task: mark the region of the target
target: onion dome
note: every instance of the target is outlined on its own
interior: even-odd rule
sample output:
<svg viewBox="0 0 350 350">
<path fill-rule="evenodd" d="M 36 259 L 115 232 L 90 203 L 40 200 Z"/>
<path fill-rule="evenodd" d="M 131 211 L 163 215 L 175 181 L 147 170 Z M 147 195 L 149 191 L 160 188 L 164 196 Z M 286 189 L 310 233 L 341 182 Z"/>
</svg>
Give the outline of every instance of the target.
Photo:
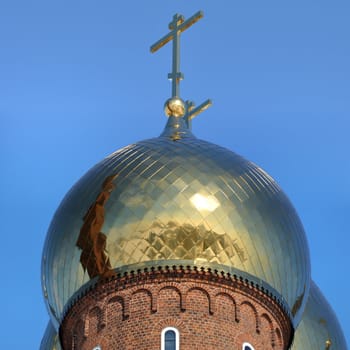
<svg viewBox="0 0 350 350">
<path fill-rule="evenodd" d="M 334 312 L 329 304 L 315 283 L 312 281 L 310 288 L 310 293 L 302 319 L 295 333 L 294 342 L 291 349 L 294 350 L 346 350 L 347 348 L 346 341 L 340 325 Z"/>
<path fill-rule="evenodd" d="M 172 82 L 172 96 L 165 104 L 165 110 L 168 120 L 165 130 L 159 137 L 135 143 L 118 150 L 93 167 L 68 193 L 57 210 L 48 231 L 42 259 L 42 279 L 44 296 L 54 323 L 57 327 L 64 309 L 70 305 L 69 301 L 75 298 L 99 278 L 107 278 L 126 269 L 172 264 L 192 265 L 219 268 L 227 272 L 248 275 L 263 288 L 276 291 L 281 302 L 286 302 L 293 317 L 294 326 L 298 324 L 307 299 L 310 280 L 310 266 L 308 246 L 302 225 L 290 201 L 272 178 L 257 166 L 223 147 L 195 138 L 190 129 L 191 119 L 212 104 L 209 100 L 196 107 L 189 101 L 184 102 L 179 96 L 179 84 L 183 77 L 179 64 L 179 35 L 203 17 L 201 10 L 185 21 L 183 15 L 175 14 L 169 26 L 170 32 L 151 46 L 151 52 L 155 52 L 169 42 L 173 40 L 173 55 L 172 72 L 167 75 Z"/>
<path fill-rule="evenodd" d="M 46 329 L 40 346 L 40 350 L 62 350 L 57 332 L 51 322 L 49 322 Z"/>
<path fill-rule="evenodd" d="M 56 327 L 65 306 L 74 293 L 92 279 L 111 276 L 118 269 L 124 269 L 132 264 L 137 266 L 165 264 L 169 261 L 186 264 L 211 266 L 219 264 L 224 269 L 242 271 L 254 276 L 258 281 L 266 283 L 276 290 L 287 303 L 294 316 L 294 324 L 298 322 L 308 295 L 310 276 L 310 267 L 308 246 L 302 225 L 290 201 L 272 178 L 258 166 L 225 148 L 196 138 L 187 126 L 184 118 L 170 116 L 165 130 L 159 137 L 135 143 L 118 150 L 97 164 L 80 179 L 67 194 L 56 212 L 49 228 L 43 253 L 42 268 L 42 279 L 45 298 Z"/>
</svg>

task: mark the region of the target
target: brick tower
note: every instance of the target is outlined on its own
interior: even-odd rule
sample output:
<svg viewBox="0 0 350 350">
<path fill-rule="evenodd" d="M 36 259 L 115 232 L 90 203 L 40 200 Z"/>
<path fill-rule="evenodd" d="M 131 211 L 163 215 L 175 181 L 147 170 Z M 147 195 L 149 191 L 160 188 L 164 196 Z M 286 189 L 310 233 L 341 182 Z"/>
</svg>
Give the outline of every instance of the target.
<svg viewBox="0 0 350 350">
<path fill-rule="evenodd" d="M 185 21 L 181 15 L 175 15 L 169 26 L 170 32 L 150 48 L 153 53 L 171 40 L 173 44 L 173 69 L 169 76 L 172 81 L 172 97 L 164 104 L 168 122 L 160 136 L 129 145 L 111 154 L 86 173 L 70 190 L 57 210 L 49 229 L 43 253 L 42 274 L 43 292 L 51 319 L 41 345 L 41 350 L 113 350 L 185 350 L 204 349 L 281 350 L 290 348 L 308 298 L 310 283 L 310 267 L 308 247 L 302 225 L 290 201 L 272 178 L 259 167 L 225 148 L 196 138 L 191 132 L 191 119 L 210 105 L 209 100 L 195 108 L 192 103 L 185 102 L 180 98 L 179 85 L 182 75 L 179 68 L 179 35 L 204 16 L 199 12 Z"/>
</svg>

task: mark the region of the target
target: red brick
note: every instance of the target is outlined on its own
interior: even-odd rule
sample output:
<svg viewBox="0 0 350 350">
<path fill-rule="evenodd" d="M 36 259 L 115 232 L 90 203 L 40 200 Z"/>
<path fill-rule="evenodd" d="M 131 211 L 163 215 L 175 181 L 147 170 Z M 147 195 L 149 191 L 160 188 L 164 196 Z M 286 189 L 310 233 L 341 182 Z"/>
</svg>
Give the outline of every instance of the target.
<svg viewBox="0 0 350 350">
<path fill-rule="evenodd" d="M 163 269 L 152 273 L 144 273 L 130 274 L 97 283 L 93 288 L 83 295 L 78 300 L 66 313 L 60 329 L 61 342 L 64 349 L 91 350 L 98 344 L 104 350 L 160 350 L 161 330 L 166 327 L 176 327 L 180 333 L 180 350 L 196 350 L 241 349 L 244 342 L 248 342 L 254 346 L 255 350 L 280 350 L 288 348 L 293 331 L 289 317 L 281 305 L 268 294 L 242 280 L 219 276 L 211 272 L 199 273 L 191 269 L 185 273 L 180 269 L 170 272 Z"/>
</svg>

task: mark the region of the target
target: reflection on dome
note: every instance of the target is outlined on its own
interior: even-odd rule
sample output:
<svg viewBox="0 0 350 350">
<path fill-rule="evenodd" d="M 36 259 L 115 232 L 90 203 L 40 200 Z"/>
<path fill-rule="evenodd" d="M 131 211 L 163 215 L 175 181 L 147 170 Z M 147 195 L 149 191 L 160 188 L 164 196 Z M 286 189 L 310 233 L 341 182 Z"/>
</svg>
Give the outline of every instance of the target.
<svg viewBox="0 0 350 350">
<path fill-rule="evenodd" d="M 190 200 L 197 210 L 202 211 L 208 211 L 212 212 L 213 211 L 220 205 L 216 198 L 213 196 L 204 196 L 199 193 L 195 193 L 190 199 Z"/>
<path fill-rule="evenodd" d="M 211 230 L 206 229 L 205 225 L 194 226 L 190 224 L 181 224 L 175 221 L 170 221 L 164 225 L 162 222 L 155 222 L 148 228 L 142 231 L 138 231 L 137 237 L 129 240 L 120 241 L 120 245 L 115 245 L 113 253 L 113 256 L 118 256 L 120 260 L 120 266 L 124 261 L 130 264 L 137 250 L 141 256 L 137 260 L 141 261 L 168 260 L 196 260 L 214 263 L 220 263 L 220 259 L 227 261 L 233 260 L 236 255 L 243 262 L 248 259 L 244 255 L 244 251 L 237 242 L 232 242 L 230 237 L 227 233 L 219 234 Z"/>
<path fill-rule="evenodd" d="M 113 181 L 118 175 L 113 175 L 107 177 L 103 183 L 102 188 L 95 201 L 89 208 L 83 218 L 84 222 L 80 230 L 80 233 L 76 245 L 82 250 L 80 258 L 80 261 L 84 271 L 87 271 L 90 278 L 98 276 L 106 276 L 111 273 L 112 269 L 109 259 L 106 253 L 106 235 L 101 230 L 104 223 L 104 207 L 109 198 L 111 193 L 115 187 Z"/>
<path fill-rule="evenodd" d="M 49 322 L 45 331 L 42 341 L 41 340 L 40 350 L 62 350 L 60 344 L 58 335 L 54 327 L 51 322 Z"/>
<path fill-rule="evenodd" d="M 298 323 L 308 293 L 310 274 L 308 247 L 300 220 L 290 202 L 272 178 L 259 167 L 228 150 L 213 144 L 195 138 L 187 129 L 180 140 L 173 141 L 170 133 L 164 132 L 161 137 L 139 142 L 117 151 L 91 169 L 68 193 L 58 209 L 50 226 L 43 254 L 43 287 L 47 292 L 48 307 L 55 319 L 59 319 L 64 306 L 76 291 L 94 276 L 130 264 L 139 264 L 152 261 L 156 263 L 167 259 L 199 261 L 228 266 L 248 273 L 269 284 L 285 298 Z M 113 188 L 106 194 L 103 186 L 112 178 Z M 170 116 L 168 123 L 172 123 Z"/>
<path fill-rule="evenodd" d="M 336 316 L 324 296 L 314 282 L 312 282 L 310 288 L 310 293 L 302 319 L 296 331 L 292 348 L 292 350 L 324 350 L 328 349 L 333 350 L 346 350 L 347 348 L 346 342 L 341 328 Z"/>
</svg>

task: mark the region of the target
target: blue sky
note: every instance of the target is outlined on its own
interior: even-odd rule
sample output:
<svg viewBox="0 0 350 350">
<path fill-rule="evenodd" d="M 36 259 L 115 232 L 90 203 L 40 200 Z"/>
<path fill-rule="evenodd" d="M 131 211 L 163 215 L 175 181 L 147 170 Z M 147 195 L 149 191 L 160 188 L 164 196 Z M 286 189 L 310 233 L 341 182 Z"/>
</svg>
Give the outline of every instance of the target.
<svg viewBox="0 0 350 350">
<path fill-rule="evenodd" d="M 193 122 L 193 131 L 196 136 L 229 148 L 261 166 L 275 178 L 293 202 L 305 227 L 310 247 L 313 277 L 335 310 L 350 345 L 350 308 L 347 301 L 350 293 L 349 262 L 350 163 L 349 159 L 350 77 L 350 3 L 344 0 L 246 1 L 177 1 L 159 0 L 118 2 L 114 1 L 4 1 L 0 3 L 0 127 L 2 254 L 2 270 L 0 337 L 3 346 L 9 346 L 13 349 L 38 349 L 48 318 L 41 293 L 40 276 L 41 254 L 47 228 L 55 211 L 66 192 L 90 167 L 115 150 L 135 141 L 159 135 L 166 122 L 162 106 L 172 90 L 166 76 L 171 68 L 171 44 L 150 55 L 149 46 L 166 34 L 168 25 L 174 13 L 179 12 L 187 18 L 199 10 L 204 10 L 205 17 L 182 35 L 181 69 L 186 78 L 180 86 L 183 99 L 192 99 L 198 104 L 211 97 L 215 104 Z"/>
</svg>

